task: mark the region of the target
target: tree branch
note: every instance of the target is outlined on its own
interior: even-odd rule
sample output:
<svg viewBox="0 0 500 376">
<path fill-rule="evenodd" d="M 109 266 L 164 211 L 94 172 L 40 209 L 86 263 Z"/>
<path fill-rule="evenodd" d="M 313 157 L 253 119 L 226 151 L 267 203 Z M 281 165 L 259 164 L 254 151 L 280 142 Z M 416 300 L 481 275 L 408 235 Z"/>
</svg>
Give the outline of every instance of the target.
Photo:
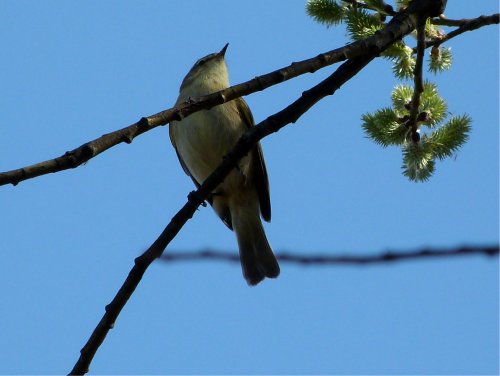
<svg viewBox="0 0 500 376">
<path fill-rule="evenodd" d="M 436 9 L 444 0 L 421 0 L 414 2 L 404 11 L 396 15 L 387 26 L 371 37 L 350 44 L 319 55 L 315 58 L 293 63 L 289 66 L 255 78 L 249 81 L 210 95 L 195 99 L 176 108 L 172 108 L 148 117 L 141 118 L 138 122 L 120 130 L 107 134 L 95 140 L 88 142 L 77 148 L 64 154 L 60 157 L 22 168 L 6 172 L 0 174 L 0 185 L 12 184 L 16 185 L 22 181 L 44 175 L 78 167 L 106 150 L 123 142 L 130 144 L 134 138 L 152 129 L 166 124 L 173 120 L 179 120 L 195 112 L 210 108 L 249 94 L 257 92 L 306 73 L 312 73 L 329 65 L 367 53 L 381 52 L 382 46 L 386 46 L 396 40 L 401 39 L 415 28 L 422 14 L 429 16 L 437 16 Z"/>
<path fill-rule="evenodd" d="M 430 20 L 431 24 L 441 26 L 447 26 L 451 27 L 456 26 L 460 26 L 463 20 L 458 20 L 442 18 L 434 18 Z"/>
<path fill-rule="evenodd" d="M 60 157 L 8 172 L 0 173 L 0 185 L 12 184 L 16 185 L 22 181 L 44 175 L 78 167 L 106 150 L 123 142 L 130 144 L 134 138 L 159 126 L 163 126 L 174 120 L 179 120 L 193 113 L 219 105 L 239 97 L 256 92 L 298 76 L 308 72 L 312 73 L 319 69 L 357 55 L 364 53 L 373 46 L 368 44 L 356 43 L 319 55 L 314 58 L 292 64 L 288 67 L 280 69 L 271 73 L 257 77 L 250 81 L 231 87 L 220 92 L 194 99 L 177 107 L 166 110 L 151 116 L 141 118 L 138 122 L 120 130 L 104 135 L 97 139 L 86 143 L 75 149 L 67 152 Z"/>
<path fill-rule="evenodd" d="M 417 27 L 417 56 L 414 71 L 414 89 L 411 106 L 410 114 L 408 122 L 412 127 L 411 132 L 412 141 L 417 143 L 420 139 L 420 136 L 418 132 L 419 126 L 418 128 L 417 115 L 418 117 L 421 101 L 421 95 L 424 91 L 424 86 L 422 70 L 426 45 L 425 38 L 425 25 Z"/>
<path fill-rule="evenodd" d="M 300 98 L 283 110 L 268 118 L 245 132 L 236 145 L 223 159 L 221 164 L 204 182 L 197 191 L 190 192 L 188 201 L 174 217 L 158 238 L 145 253 L 135 259 L 135 264 L 124 283 L 111 303 L 105 307 L 106 312 L 94 330 L 90 338 L 81 351 L 81 355 L 70 374 L 83 374 L 87 372 L 90 364 L 98 349 L 113 326 L 119 314 L 138 285 L 149 265 L 157 258 L 161 256 L 166 247 L 200 206 L 243 157 L 256 145 L 259 140 L 272 133 L 276 132 L 287 124 L 293 123 L 316 103 L 327 95 L 333 95 L 338 88 L 353 77 L 381 52 L 410 32 L 416 27 L 423 24 L 428 17 L 437 16 L 437 6 L 441 6 L 444 0 L 419 0 L 414 2 L 405 11 L 395 16 L 388 25 L 373 36 L 363 41 L 362 46 L 369 40 L 374 41 L 370 48 L 364 48 L 366 54 L 357 56 L 344 63 L 329 77 L 311 89 L 302 93 Z M 200 109 L 189 104 L 178 109 L 169 109 L 168 114 L 160 113 L 142 121 L 152 127 L 165 124 L 172 120 L 177 120 Z M 203 103 L 204 108 L 211 108 L 214 102 L 206 102 L 208 98 L 215 98 L 220 104 L 244 95 L 245 89 L 241 89 L 240 95 L 235 94 L 236 88 L 246 85 L 242 84 L 194 101 L 194 106 Z M 258 80 L 259 88 L 262 88 L 262 80 Z"/>
<path fill-rule="evenodd" d="M 340 86 L 351 78 L 372 60 L 375 56 L 359 56 L 342 64 L 335 73 L 315 87 L 303 93 L 301 98 L 283 110 L 272 116 L 245 132 L 236 145 L 223 159 L 221 164 L 205 181 L 198 190 L 190 193 L 188 197 L 188 201 L 180 211 L 175 215 L 159 237 L 144 254 L 135 259 L 135 264 L 124 283 L 111 303 L 106 306 L 106 312 L 98 324 L 87 343 L 81 351 L 81 355 L 70 374 L 74 375 L 88 373 L 88 368 L 97 350 L 104 340 L 109 330 L 113 327 L 117 317 L 138 285 L 148 267 L 155 259 L 160 257 L 167 246 L 185 224 L 194 214 L 197 209 L 209 196 L 218 185 L 230 172 L 239 160 L 251 150 L 260 139 L 280 129 L 290 122 L 294 122 L 311 107 L 326 95 L 332 95 Z"/>
<path fill-rule="evenodd" d="M 498 256 L 500 251 L 499 246 L 475 246 L 471 247 L 463 247 L 452 249 L 447 249 L 427 248 L 415 251 L 407 252 L 400 252 L 388 251 L 379 255 L 365 256 L 333 256 L 327 255 L 317 256 L 301 255 L 283 252 L 276 254 L 277 259 L 281 262 L 286 262 L 305 265 L 323 265 L 346 264 L 363 264 L 385 263 L 395 261 L 426 258 L 471 255 L 479 255 Z M 238 263 L 241 261 L 237 252 L 231 253 L 207 249 L 197 252 L 170 252 L 161 256 L 160 260 L 164 262 L 193 261 L 207 260 L 224 261 Z"/>
<path fill-rule="evenodd" d="M 477 18 L 469 19 L 464 19 L 456 21 L 450 22 L 450 26 L 459 26 L 458 28 L 451 32 L 445 35 L 441 40 L 437 41 L 427 42 L 427 48 L 437 46 L 437 47 L 455 37 L 465 32 L 475 30 L 480 28 L 486 26 L 494 24 L 499 24 L 499 13 L 488 16 L 483 15 Z M 442 23 L 435 23 L 436 25 L 440 25 Z M 442 21 L 451 21 L 449 20 L 439 20 Z M 416 48 L 413 49 L 416 51 Z"/>
</svg>

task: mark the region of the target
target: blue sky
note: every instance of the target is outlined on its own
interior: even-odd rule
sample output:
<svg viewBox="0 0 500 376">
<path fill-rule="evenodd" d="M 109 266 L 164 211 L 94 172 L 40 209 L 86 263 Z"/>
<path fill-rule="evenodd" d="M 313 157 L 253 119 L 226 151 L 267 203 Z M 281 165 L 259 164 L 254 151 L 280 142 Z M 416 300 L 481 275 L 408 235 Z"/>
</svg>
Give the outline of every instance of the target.
<svg viewBox="0 0 500 376">
<path fill-rule="evenodd" d="M 282 263 L 280 277 L 249 289 L 242 277 L 239 265 L 221 262 L 153 263 L 92 362 L 90 374 L 487 374 L 499 373 L 499 258 L 474 256 L 367 266 L 306 267 Z M 182 78 L 198 58 L 219 50 L 229 41 L 226 57 L 233 85 L 346 44 L 344 28 L 323 28 L 305 15 L 304 1 L 279 1 L 159 2 L 57 2 L 13 1 L 0 3 L 0 81 L 3 87 L 0 96 L 0 171 L 6 171 L 60 156 L 66 151 L 174 105 Z M 425 184 L 410 183 L 401 173 L 401 151 L 395 148 L 381 149 L 363 136 L 360 115 L 390 104 L 390 92 L 398 82 L 390 73 L 390 62 L 378 58 L 332 97 L 325 98 L 295 123 L 262 141 L 270 179 L 273 219 L 264 228 L 275 251 L 315 254 L 373 255 L 384 251 L 499 243 L 499 92 L 499 27 L 489 26 L 449 41 L 455 61 L 452 70 L 436 77 L 428 73 L 424 76 L 435 82 L 453 114 L 469 114 L 474 122 L 470 140 L 455 158 L 437 164 L 435 176 Z M 70 372 L 82 348 L 133 265 L 133 259 L 146 250 L 185 202 L 193 184 L 181 169 L 169 140 L 167 127 L 160 127 L 135 139 L 131 145 L 120 144 L 78 168 L 0 188 L 0 245 L 3 260 L 0 264 L 0 374 L 60 374 Z M 166 250 L 191 252 L 206 247 L 236 252 L 236 239 L 208 208 L 201 208 Z M 282 109 L 334 71 L 336 65 L 245 97 L 257 122 Z M 480 2 L 472 8 L 468 0 L 450 1 L 445 14 L 450 18 L 468 18 L 499 12 L 496 1 Z"/>
</svg>

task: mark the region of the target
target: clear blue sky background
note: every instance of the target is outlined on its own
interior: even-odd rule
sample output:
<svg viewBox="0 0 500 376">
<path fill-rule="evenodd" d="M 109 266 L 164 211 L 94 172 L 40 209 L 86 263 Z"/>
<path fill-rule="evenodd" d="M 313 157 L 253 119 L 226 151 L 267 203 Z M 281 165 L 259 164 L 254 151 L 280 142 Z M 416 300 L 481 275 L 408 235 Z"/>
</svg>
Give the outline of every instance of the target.
<svg viewBox="0 0 500 376">
<path fill-rule="evenodd" d="M 499 277 L 497 257 L 474 256 L 367 266 L 305 267 L 282 263 L 282 276 L 249 289 L 241 275 L 240 265 L 221 262 L 153 263 L 91 364 L 91 374 L 272 374 L 493 374 L 499 372 Z M 66 151 L 174 105 L 182 78 L 197 59 L 230 44 L 226 56 L 233 85 L 346 44 L 345 29 L 321 27 L 305 15 L 304 1 L 228 1 L 70 2 L 4 1 L 0 3 L 0 141 L 0 172 L 60 156 Z M 274 250 L 310 254 L 374 255 L 383 251 L 498 243 L 499 231 L 499 110 L 499 27 L 489 26 L 450 41 L 455 62 L 451 71 L 437 77 L 426 73 L 426 77 L 436 82 L 453 115 L 467 113 L 474 119 L 471 141 L 453 159 L 438 164 L 435 176 L 426 184 L 410 183 L 401 173 L 401 151 L 396 148 L 381 149 L 363 136 L 360 115 L 390 104 L 391 89 L 399 82 L 391 75 L 389 62 L 379 58 L 331 97 L 326 98 L 295 123 L 262 141 L 270 178 L 273 220 L 264 226 Z M 84 345 L 140 253 L 152 243 L 183 204 L 193 184 L 179 166 L 165 126 L 109 150 L 79 168 L 23 182 L 16 186 L 0 186 L 0 374 L 62 374 L 70 371 Z M 236 252 L 236 240 L 209 208 L 201 208 L 166 250 L 195 251 L 205 247 Z M 280 110 L 338 68 L 333 66 L 246 97 L 257 122 Z M 498 12 L 497 1 L 450 1 L 446 13 L 449 18 L 469 18 Z"/>
</svg>

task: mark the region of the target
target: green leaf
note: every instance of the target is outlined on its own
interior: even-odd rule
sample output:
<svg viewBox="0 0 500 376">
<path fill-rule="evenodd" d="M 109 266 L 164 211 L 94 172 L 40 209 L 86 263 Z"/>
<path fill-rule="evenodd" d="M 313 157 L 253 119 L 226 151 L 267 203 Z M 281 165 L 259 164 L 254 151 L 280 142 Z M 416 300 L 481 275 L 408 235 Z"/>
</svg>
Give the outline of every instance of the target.
<svg viewBox="0 0 500 376">
<path fill-rule="evenodd" d="M 443 30 L 437 26 L 431 23 L 431 19 L 429 17 L 426 22 L 425 29 L 425 34 L 426 40 L 436 41 L 438 40 L 442 40 L 445 34 Z"/>
<path fill-rule="evenodd" d="M 389 145 L 386 139 L 386 134 L 383 127 L 380 126 L 379 120 L 376 114 L 367 113 L 367 114 L 362 115 L 362 127 L 365 133 L 375 144 L 380 145 L 385 148 Z"/>
<path fill-rule="evenodd" d="M 446 118 L 448 111 L 448 107 L 444 100 L 440 97 L 436 95 L 435 97 L 432 97 L 422 102 L 420 109 L 421 112 L 424 111 L 428 113 L 428 119 L 424 124 L 430 128 L 435 128 Z"/>
<path fill-rule="evenodd" d="M 439 48 L 433 48 L 430 53 L 429 67 L 428 71 L 434 73 L 434 74 L 441 73 L 446 70 L 450 70 L 452 63 L 452 59 L 451 48 L 446 48 L 443 47 Z"/>
<path fill-rule="evenodd" d="M 404 169 L 403 174 L 405 176 L 411 181 L 418 182 L 424 182 L 428 181 L 435 171 L 435 162 L 431 159 L 425 167 L 421 168 L 411 168 L 405 165 L 401 166 Z"/>
<path fill-rule="evenodd" d="M 390 129 L 388 131 L 386 136 L 387 142 L 393 145 L 405 145 L 406 143 L 406 139 L 408 136 L 408 132 L 409 134 L 410 127 L 407 126 L 407 122 L 405 122 L 401 124 L 395 123 L 393 123 L 394 126 Z"/>
<path fill-rule="evenodd" d="M 386 107 L 379 110 L 372 114 L 369 113 L 362 116 L 363 123 L 362 127 L 369 138 L 373 140 L 377 144 L 386 147 L 390 145 L 401 145 L 405 143 L 405 139 L 408 129 L 405 124 L 400 122 L 397 115 L 393 109 Z"/>
<path fill-rule="evenodd" d="M 435 163 L 432 148 L 432 143 L 425 134 L 418 143 L 409 142 L 403 150 L 403 168 L 404 170 L 403 175 L 407 176 L 410 181 L 421 182 L 425 182 L 431 177 L 435 170 Z"/>
<path fill-rule="evenodd" d="M 397 41 L 391 45 L 384 51 L 382 52 L 381 56 L 385 57 L 384 58 L 393 60 L 405 55 L 407 53 L 406 50 L 406 46 L 403 41 Z"/>
<path fill-rule="evenodd" d="M 377 18 L 369 14 L 365 9 L 359 8 L 351 8 L 345 11 L 347 27 L 347 31 L 350 36 L 351 40 L 360 40 L 371 36 L 378 30 L 382 29 L 383 25 Z"/>
<path fill-rule="evenodd" d="M 306 13 L 317 22 L 325 25 L 328 27 L 342 23 L 345 13 L 346 7 L 340 5 L 334 0 L 309 0 L 306 4 Z"/>
<path fill-rule="evenodd" d="M 413 87 L 408 85 L 401 84 L 395 87 L 391 94 L 392 103 L 395 110 L 401 117 L 407 114 L 409 114 L 409 110 L 405 106 L 412 102 L 413 92 Z"/>
<path fill-rule="evenodd" d="M 439 129 L 431 134 L 428 141 L 431 143 L 434 156 L 441 160 L 445 159 L 446 157 L 450 157 L 462 146 L 466 143 L 469 138 L 469 135 L 472 129 L 471 124 L 472 120 L 466 113 L 465 115 L 453 117 L 444 125 Z"/>
<path fill-rule="evenodd" d="M 413 49 L 407 46 L 405 46 L 403 53 L 395 59 L 393 60 L 394 64 L 392 68 L 394 74 L 396 78 L 403 79 L 413 79 L 413 73 L 415 68 L 416 60 L 413 56 Z"/>
<path fill-rule="evenodd" d="M 424 124 L 430 128 L 435 128 L 446 118 L 448 110 L 448 106 L 443 98 L 438 95 L 437 86 L 436 84 L 426 80 L 424 84 L 424 91 L 421 95 L 421 103 L 420 112 L 424 111 L 428 113 L 428 120 Z"/>
<path fill-rule="evenodd" d="M 403 150 L 403 163 L 409 168 L 418 170 L 425 168 L 428 164 L 434 157 L 432 148 L 432 144 L 427 137 L 422 137 L 420 141 L 415 143 L 411 142 L 406 145 Z"/>
<path fill-rule="evenodd" d="M 424 91 L 421 95 L 421 105 L 419 111 L 422 112 L 427 112 L 428 116 L 427 120 L 424 124 L 430 128 L 434 128 L 447 117 L 448 106 L 444 100 L 438 94 L 437 88 L 436 84 L 426 80 L 424 84 Z M 391 97 L 394 109 L 398 116 L 401 117 L 410 113 L 409 108 L 406 108 L 411 102 L 413 98 L 413 87 L 409 85 L 402 85 L 396 86 L 391 95 Z"/>
</svg>

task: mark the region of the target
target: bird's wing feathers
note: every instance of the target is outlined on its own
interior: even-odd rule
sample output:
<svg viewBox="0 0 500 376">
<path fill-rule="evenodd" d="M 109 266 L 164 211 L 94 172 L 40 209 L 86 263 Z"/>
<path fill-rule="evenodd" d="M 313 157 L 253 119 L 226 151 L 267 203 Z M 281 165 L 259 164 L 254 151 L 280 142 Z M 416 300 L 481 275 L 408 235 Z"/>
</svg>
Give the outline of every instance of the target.
<svg viewBox="0 0 500 376">
<path fill-rule="evenodd" d="M 254 172 L 255 176 L 254 177 L 258 192 L 260 205 L 260 209 L 262 217 L 265 221 L 270 222 L 271 218 L 271 209 L 270 196 L 269 181 L 266 167 L 260 142 L 254 147 L 254 153 L 252 153 L 253 163 L 255 167 Z M 241 117 L 248 129 L 249 128 L 255 125 L 253 116 L 246 102 L 241 97 L 234 100 Z"/>
</svg>

